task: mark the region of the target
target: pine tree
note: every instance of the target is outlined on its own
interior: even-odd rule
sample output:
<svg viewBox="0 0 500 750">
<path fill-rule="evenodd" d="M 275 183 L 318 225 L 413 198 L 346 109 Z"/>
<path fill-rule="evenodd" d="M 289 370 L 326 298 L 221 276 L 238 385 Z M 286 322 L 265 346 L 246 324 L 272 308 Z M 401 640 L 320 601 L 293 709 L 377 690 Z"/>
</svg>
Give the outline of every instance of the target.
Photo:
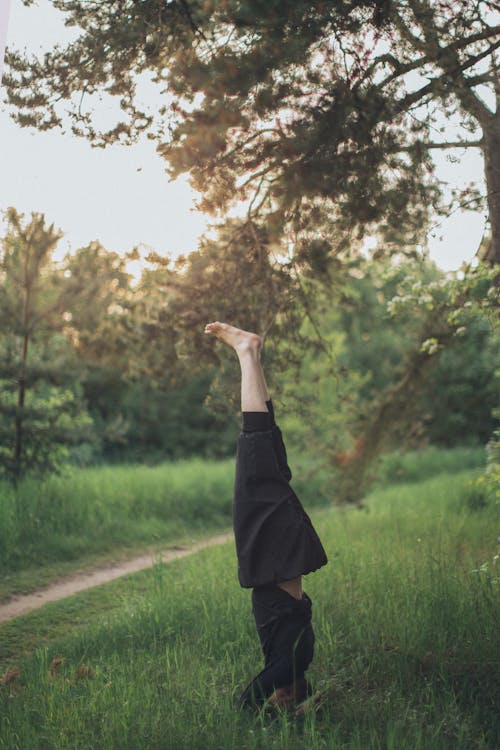
<svg viewBox="0 0 500 750">
<path fill-rule="evenodd" d="M 65 452 L 65 446 L 82 438 L 90 424 L 74 389 L 69 384 L 73 360 L 70 347 L 63 334 L 69 294 L 69 288 L 64 276 L 53 262 L 52 255 L 62 235 L 53 225 L 46 226 L 44 215 L 33 213 L 29 222 L 11 207 L 6 213 L 7 231 L 0 248 L 0 318 L 2 322 L 0 338 L 0 413 L 2 417 L 0 433 L 1 474 L 15 481 L 28 471 L 44 472 L 56 468 Z"/>
</svg>

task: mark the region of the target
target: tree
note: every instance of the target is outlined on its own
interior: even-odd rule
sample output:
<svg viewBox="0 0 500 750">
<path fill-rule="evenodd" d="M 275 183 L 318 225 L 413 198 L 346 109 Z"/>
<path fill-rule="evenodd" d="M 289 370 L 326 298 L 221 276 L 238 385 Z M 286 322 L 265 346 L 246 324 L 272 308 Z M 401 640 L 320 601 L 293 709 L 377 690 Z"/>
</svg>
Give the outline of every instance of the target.
<svg viewBox="0 0 500 750">
<path fill-rule="evenodd" d="M 407 421 L 405 445 L 426 440 L 436 444 L 451 445 L 482 442 L 486 443 L 494 428 L 493 409 L 496 403 L 497 385 L 494 374 L 498 357 L 493 324 L 475 302 L 475 312 L 463 323 L 464 311 L 459 308 L 468 302 L 467 287 L 474 281 L 471 273 L 461 282 L 451 283 L 446 274 L 429 261 L 403 263 L 394 268 L 389 261 L 366 259 L 363 263 L 364 277 L 352 280 L 349 297 L 339 312 L 340 326 L 348 341 L 340 361 L 347 368 L 368 376 L 359 393 L 366 406 L 401 377 L 401 366 L 412 352 L 419 348 L 424 340 L 422 334 L 428 326 L 437 290 L 442 294 L 436 306 L 444 319 L 449 318 L 453 309 L 456 322 L 454 329 L 450 324 L 454 318 L 445 321 L 451 335 L 445 346 L 438 349 L 430 343 L 425 346 L 434 350 L 421 392 L 416 395 L 415 419 Z M 410 296 L 403 310 L 391 319 L 387 306 L 391 299 L 409 292 Z M 455 287 L 454 299 L 444 290 Z M 447 310 L 442 303 L 447 298 Z M 458 299 L 459 288 L 463 299 Z"/>
<path fill-rule="evenodd" d="M 133 366 L 134 357 L 130 357 L 130 351 L 133 329 L 131 310 L 133 306 L 133 291 L 131 287 L 131 276 L 126 269 L 127 262 L 138 258 L 136 249 L 124 254 L 108 251 L 97 241 L 91 241 L 88 245 L 77 249 L 75 253 L 66 255 L 64 262 L 64 273 L 68 290 L 67 301 L 68 318 L 66 331 L 81 359 L 90 365 L 110 366 L 121 372 L 128 372 Z"/>
<path fill-rule="evenodd" d="M 16 481 L 27 470 L 45 471 L 54 468 L 58 464 L 63 444 L 78 441 L 90 423 L 73 389 L 68 387 L 68 376 L 71 371 L 71 350 L 62 333 L 64 326 L 70 288 L 52 260 L 52 254 L 62 234 L 51 225 L 47 228 L 43 214 L 33 214 L 29 223 L 15 209 L 11 208 L 6 212 L 7 232 L 0 249 L 0 318 L 2 322 L 0 341 L 0 412 L 3 417 L 0 433 L 0 454 L 2 458 L 2 473 Z"/>
<path fill-rule="evenodd" d="M 245 309 L 247 319 L 264 332 L 274 325 L 299 341 L 297 321 L 310 314 L 314 305 L 303 282 L 308 276 L 335 285 L 335 299 L 341 299 L 347 266 L 357 256 L 365 234 L 377 234 L 381 240 L 379 253 L 412 252 L 425 240 L 431 213 L 449 211 L 457 204 L 476 208 L 486 200 L 492 233 L 481 254 L 490 264 L 500 261 L 500 191 L 498 81 L 498 26 L 493 21 L 498 2 L 457 0 L 342 0 L 334 3 L 281 0 L 170 0 L 111 0 L 106 3 L 54 0 L 54 5 L 66 13 L 66 22 L 82 29 L 78 40 L 37 60 L 8 50 L 7 94 L 19 124 L 41 128 L 64 127 L 63 112 L 68 109 L 73 132 L 102 147 L 116 142 L 128 144 L 144 133 L 156 141 L 159 154 L 168 161 L 171 177 L 188 172 L 194 186 L 202 192 L 201 207 L 221 220 L 218 239 L 204 242 L 200 254 L 189 259 L 183 276 L 168 278 L 170 303 L 151 311 L 150 331 L 156 331 L 163 315 L 180 321 L 174 346 L 189 355 L 194 326 L 209 309 Z M 390 416 L 406 415 L 434 349 L 451 340 L 457 327 L 447 319 L 469 300 L 465 291 L 451 293 L 445 308 L 436 302 L 423 323 L 413 352 L 409 352 L 400 382 L 380 395 L 370 423 L 362 428 L 370 449 L 358 452 L 365 465 L 380 448 Z M 437 149 L 478 148 L 484 155 L 487 196 L 482 198 L 472 189 L 456 195 L 452 206 L 445 206 L 430 155 Z M 102 133 L 92 115 L 100 95 L 117 97 L 124 115 L 115 127 Z M 164 106 L 153 112 L 140 105 L 140 77 L 151 77 L 164 96 Z M 231 208 L 245 207 L 245 219 L 231 219 Z M 447 123 L 457 122 L 457 138 L 446 135 Z M 320 340 L 322 332 L 313 326 L 309 331 Z M 233 302 L 221 298 L 228 289 Z"/>
<path fill-rule="evenodd" d="M 230 433 L 235 431 L 235 424 L 228 428 L 227 419 L 218 419 L 203 405 L 213 370 L 205 339 L 203 368 L 197 368 L 197 362 L 185 356 L 194 339 L 199 340 L 206 317 L 196 325 L 195 319 L 201 307 L 214 303 L 215 288 L 209 263 L 197 253 L 191 260 L 183 259 L 172 265 L 164 258 L 151 257 L 137 284 L 133 284 L 126 267 L 128 261 L 136 259 L 136 251 L 123 255 L 108 251 L 96 240 L 64 259 L 64 276 L 68 284 L 85 289 L 85 296 L 73 294 L 69 300 L 65 332 L 78 359 L 78 379 L 94 425 L 94 438 L 91 445 L 79 450 L 78 459 L 84 462 L 95 460 L 142 460 L 150 462 L 194 454 L 219 455 L 230 452 Z M 198 280 L 204 279 L 205 285 L 198 298 L 193 290 L 197 282 L 189 271 L 192 262 L 197 268 Z"/>
<path fill-rule="evenodd" d="M 65 48 L 57 48 L 39 61 L 9 49 L 5 81 L 18 123 L 44 129 L 63 125 L 61 103 L 67 103 L 74 132 L 101 146 L 116 142 L 128 143 L 145 131 L 158 142 L 159 153 L 168 160 L 172 177 L 188 171 L 195 187 L 203 193 L 201 208 L 223 215 L 236 202 L 245 202 L 249 218 L 265 217 L 268 229 L 278 235 L 324 231 L 330 253 L 339 254 L 353 237 L 378 231 L 386 245 L 416 245 L 424 237 L 429 210 L 443 210 L 430 156 L 433 149 L 479 148 L 484 155 L 491 242 L 485 256 L 492 262 L 500 262 L 500 122 L 497 54 L 500 26 L 494 24 L 495 0 L 396 0 L 323 2 L 215 0 L 144 0 L 111 0 L 105 3 L 52 0 L 66 15 L 66 24 L 81 27 L 81 36 Z M 125 117 L 110 130 L 100 133 L 93 121 L 93 96 L 104 92 L 119 99 Z M 142 74 L 149 74 L 163 93 L 165 105 L 153 114 L 138 105 L 136 86 Z M 457 114 L 462 135 L 450 139 L 442 132 Z M 474 208 L 484 200 L 474 192 L 456 198 Z"/>
<path fill-rule="evenodd" d="M 394 272 L 400 277 L 397 293 L 387 306 L 392 315 L 417 315 L 417 324 L 413 333 L 415 342 L 407 351 L 399 366 L 397 379 L 376 394 L 364 412 L 358 413 L 355 433 L 358 437 L 342 466 L 337 489 L 343 501 L 358 501 L 363 495 L 370 480 L 369 469 L 372 462 L 383 450 L 405 446 L 410 425 L 425 412 L 425 400 L 429 398 L 429 379 L 435 373 L 436 355 L 445 351 L 456 354 L 459 339 L 464 337 L 467 345 L 470 341 L 470 335 L 486 325 L 488 330 L 498 334 L 497 274 L 495 269 L 482 264 L 468 269 L 464 279 L 443 276 L 432 281 L 423 281 L 414 265 L 407 265 L 406 269 L 396 268 Z M 475 399 L 491 399 L 497 390 L 494 373 L 498 363 L 497 339 L 492 335 L 491 365 L 485 383 L 475 375 L 475 390 L 482 389 Z M 467 376 L 462 376 L 462 385 L 466 384 Z M 447 395 L 441 384 L 441 395 Z"/>
<path fill-rule="evenodd" d="M 470 321 L 465 331 L 439 353 L 436 364 L 421 397 L 421 411 L 426 417 L 429 440 L 435 444 L 447 446 L 478 442 L 487 443 L 494 433 L 498 421 L 495 417 L 495 408 L 498 404 L 500 349 L 500 330 L 493 330 L 484 316 L 479 315 Z"/>
</svg>

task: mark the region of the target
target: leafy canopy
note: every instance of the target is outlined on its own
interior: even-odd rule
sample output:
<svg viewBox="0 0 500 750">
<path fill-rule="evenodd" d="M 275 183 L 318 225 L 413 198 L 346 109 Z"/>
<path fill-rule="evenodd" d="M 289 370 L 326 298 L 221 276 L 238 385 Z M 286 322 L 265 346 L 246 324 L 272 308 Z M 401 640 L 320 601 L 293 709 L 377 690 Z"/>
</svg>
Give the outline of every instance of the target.
<svg viewBox="0 0 500 750">
<path fill-rule="evenodd" d="M 44 129 L 63 125 L 64 105 L 69 113 L 72 130 L 98 146 L 131 142 L 143 132 L 156 141 L 173 177 L 187 171 L 202 194 L 201 208 L 222 216 L 233 204 L 243 202 L 251 219 L 263 214 L 268 228 L 280 236 L 290 230 L 324 232 L 335 254 L 353 235 L 378 230 L 387 245 L 416 244 L 424 238 L 429 210 L 440 210 L 440 190 L 434 178 L 430 150 L 457 144 L 482 148 L 487 162 L 500 136 L 498 117 L 481 96 L 485 87 L 492 93 L 499 74 L 495 55 L 500 27 L 494 23 L 495 2 L 459 0 L 375 0 L 304 1 L 290 0 L 165 0 L 86 2 L 79 0 L 53 0 L 54 6 L 64 12 L 67 25 L 81 28 L 79 39 L 36 60 L 10 49 L 6 85 L 18 122 Z M 99 97 L 104 94 L 116 98 L 123 113 L 111 128 L 99 129 Z M 141 102 L 141 80 L 152 80 L 162 94 L 163 106 L 152 108 Z M 439 132 L 444 116 L 449 119 L 458 113 L 462 135 L 451 139 Z M 493 168 L 488 191 L 489 216 L 500 206 Z M 457 197 L 477 207 L 477 193 Z M 493 221 L 494 242 L 498 228 Z"/>
</svg>

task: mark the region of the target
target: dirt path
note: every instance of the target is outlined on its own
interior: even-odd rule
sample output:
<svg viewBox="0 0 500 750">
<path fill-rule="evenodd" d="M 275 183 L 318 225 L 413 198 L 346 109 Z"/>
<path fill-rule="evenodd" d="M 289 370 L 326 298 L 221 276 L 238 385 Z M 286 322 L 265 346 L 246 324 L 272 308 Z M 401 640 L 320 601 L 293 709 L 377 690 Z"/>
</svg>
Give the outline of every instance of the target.
<svg viewBox="0 0 500 750">
<path fill-rule="evenodd" d="M 9 601 L 0 605 L 0 623 L 5 622 L 21 615 L 27 614 L 49 602 L 60 600 L 78 592 L 109 582 L 121 576 L 139 571 L 152 566 L 158 560 L 159 554 L 150 553 L 103 568 L 94 568 L 90 570 L 84 570 L 64 578 L 53 584 L 30 594 L 15 596 Z M 225 533 L 212 536 L 188 547 L 168 549 L 160 553 L 162 562 L 169 562 L 192 554 L 202 549 L 226 542 L 233 538 L 233 533 Z"/>
</svg>

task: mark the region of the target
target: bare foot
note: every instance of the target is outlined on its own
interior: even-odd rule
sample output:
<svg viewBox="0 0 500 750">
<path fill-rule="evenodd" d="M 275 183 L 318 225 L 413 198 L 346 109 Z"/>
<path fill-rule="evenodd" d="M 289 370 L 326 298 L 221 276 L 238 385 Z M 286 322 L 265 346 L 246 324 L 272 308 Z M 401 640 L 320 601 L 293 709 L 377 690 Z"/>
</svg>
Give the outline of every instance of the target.
<svg viewBox="0 0 500 750">
<path fill-rule="evenodd" d="M 245 331 L 230 325 L 216 321 L 205 326 L 205 334 L 212 335 L 234 348 L 238 355 L 249 352 L 259 355 L 262 344 L 262 340 L 257 334 Z"/>
</svg>

